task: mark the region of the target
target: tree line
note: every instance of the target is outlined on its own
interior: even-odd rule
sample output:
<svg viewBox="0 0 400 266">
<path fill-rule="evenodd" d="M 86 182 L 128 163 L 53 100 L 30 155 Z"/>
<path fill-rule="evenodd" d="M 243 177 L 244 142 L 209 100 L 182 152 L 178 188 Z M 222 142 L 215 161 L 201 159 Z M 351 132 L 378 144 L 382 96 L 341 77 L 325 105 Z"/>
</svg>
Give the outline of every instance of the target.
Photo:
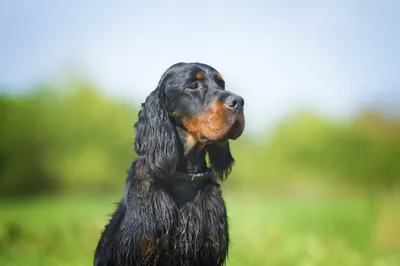
<svg viewBox="0 0 400 266">
<path fill-rule="evenodd" d="M 60 85 L 50 84 L 40 86 L 25 94 L 19 95 L 0 94 L 0 196 L 7 197 L 60 193 L 119 191 L 125 181 L 126 171 L 136 156 L 133 150 L 134 134 L 133 125 L 137 119 L 138 106 L 104 96 L 97 87 L 90 82 L 79 80 L 73 80 Z M 392 186 L 400 181 L 400 123 L 398 117 L 390 117 L 373 110 L 366 110 L 345 121 L 336 121 L 311 112 L 293 112 L 270 132 L 259 132 L 247 135 L 231 144 L 237 162 L 229 181 L 232 186 L 244 180 L 250 185 L 259 186 L 261 180 L 265 182 L 276 179 L 294 179 L 304 177 L 313 177 L 332 180 L 382 184 L 386 186 Z"/>
</svg>

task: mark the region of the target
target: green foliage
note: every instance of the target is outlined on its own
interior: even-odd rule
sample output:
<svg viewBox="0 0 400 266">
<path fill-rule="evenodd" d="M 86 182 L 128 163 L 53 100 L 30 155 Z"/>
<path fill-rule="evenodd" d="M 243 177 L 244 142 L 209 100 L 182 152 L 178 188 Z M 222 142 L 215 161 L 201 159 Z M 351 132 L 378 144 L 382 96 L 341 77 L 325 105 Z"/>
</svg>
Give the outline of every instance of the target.
<svg viewBox="0 0 400 266">
<path fill-rule="evenodd" d="M 81 81 L 64 84 L 61 88 L 43 87 L 32 93 L 21 97 L 10 97 L 4 96 L 0 98 L 0 107 L 1 111 L 0 124 L 2 129 L 0 134 L 0 194 L 4 196 L 10 195 L 49 192 L 53 192 L 61 190 L 79 190 L 83 191 L 103 188 L 110 189 L 122 186 L 126 171 L 130 163 L 135 157 L 133 150 L 133 124 L 136 118 L 137 111 L 129 105 L 105 97 L 91 84 Z"/>
<path fill-rule="evenodd" d="M 288 161 L 292 165 L 310 171 L 315 171 L 328 177 L 338 178 L 344 180 L 350 180 L 360 182 L 369 182 L 391 184 L 400 179 L 400 165 L 397 160 L 400 156 L 400 144 L 398 136 L 400 136 L 400 121 L 395 119 L 385 121 L 389 132 L 385 132 L 385 128 L 378 124 L 375 120 L 356 117 L 353 121 L 343 124 L 335 123 L 323 118 L 310 114 L 302 113 L 283 122 L 276 132 L 274 137 L 267 147 L 267 152 L 272 152 L 282 160 Z M 383 117 L 376 113 L 376 117 Z"/>
<path fill-rule="evenodd" d="M 71 80 L 60 84 L 52 84 L 38 87 L 30 94 L 19 96 L 10 96 L 4 95 L 0 97 L 0 196 L 8 196 L 62 192 L 92 192 L 121 190 L 125 179 L 127 169 L 136 156 L 133 150 L 134 132 L 132 127 L 137 118 L 138 109 L 126 103 L 103 96 L 93 84 L 80 80 Z M 400 122 L 398 118 L 390 118 L 375 112 L 367 111 L 343 124 L 309 112 L 300 112 L 287 116 L 269 135 L 261 132 L 251 135 L 247 132 L 238 140 L 231 143 L 236 164 L 229 181 L 229 185 L 238 187 L 245 182 L 263 189 L 273 181 L 288 181 L 317 178 L 319 180 L 357 182 L 363 184 L 381 184 L 389 187 L 400 181 Z"/>
</svg>

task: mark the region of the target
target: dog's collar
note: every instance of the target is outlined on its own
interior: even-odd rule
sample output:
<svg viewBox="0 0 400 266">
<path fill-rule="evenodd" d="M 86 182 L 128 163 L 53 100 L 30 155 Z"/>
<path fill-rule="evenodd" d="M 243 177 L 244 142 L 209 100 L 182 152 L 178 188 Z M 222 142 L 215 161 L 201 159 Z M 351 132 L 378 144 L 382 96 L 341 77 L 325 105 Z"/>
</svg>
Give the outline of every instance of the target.
<svg viewBox="0 0 400 266">
<path fill-rule="evenodd" d="M 213 180 L 215 179 L 215 176 L 213 172 L 212 171 L 208 171 L 203 173 L 191 174 L 184 173 L 177 171 L 175 172 L 174 172 L 172 176 L 176 178 L 179 178 L 189 180 L 194 182 L 195 181 L 199 181 L 204 180 L 209 178 Z"/>
</svg>

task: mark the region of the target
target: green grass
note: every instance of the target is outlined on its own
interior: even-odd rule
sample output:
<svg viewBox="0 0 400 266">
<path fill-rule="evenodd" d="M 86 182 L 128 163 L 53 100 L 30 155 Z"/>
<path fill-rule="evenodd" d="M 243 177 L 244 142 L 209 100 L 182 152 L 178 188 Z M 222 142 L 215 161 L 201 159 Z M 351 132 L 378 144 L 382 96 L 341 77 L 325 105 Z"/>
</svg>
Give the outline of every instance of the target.
<svg viewBox="0 0 400 266">
<path fill-rule="evenodd" d="M 307 266 L 320 265 L 335 266 L 346 265 L 353 266 L 364 265 L 379 266 L 400 265 L 400 202 L 392 198 L 371 198 L 356 196 L 322 198 L 249 196 L 234 194 L 226 194 L 232 241 L 228 265 L 294 265 Z M 113 202 L 119 199 L 100 198 L 47 198 L 6 202 L 0 202 L 0 265 L 4 266 L 37 265 L 46 266 L 71 265 L 92 265 L 93 254 L 101 231 L 114 209 Z"/>
</svg>

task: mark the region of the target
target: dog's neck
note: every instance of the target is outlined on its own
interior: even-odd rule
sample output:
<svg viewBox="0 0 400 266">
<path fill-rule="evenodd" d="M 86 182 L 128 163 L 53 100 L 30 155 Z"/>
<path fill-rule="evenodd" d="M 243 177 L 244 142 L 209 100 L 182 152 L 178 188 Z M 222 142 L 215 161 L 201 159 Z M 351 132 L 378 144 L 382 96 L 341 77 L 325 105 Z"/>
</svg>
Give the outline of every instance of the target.
<svg viewBox="0 0 400 266">
<path fill-rule="evenodd" d="M 204 182 L 192 182 L 197 179 L 192 179 L 189 175 L 202 174 L 208 172 L 206 161 L 206 150 L 204 149 L 205 145 L 197 141 L 195 137 L 182 128 L 177 128 L 178 135 L 182 144 L 183 150 L 178 160 L 176 171 L 185 176 L 185 178 L 171 178 L 168 182 L 171 195 L 178 205 L 180 206 L 193 200 L 204 185 Z M 204 181 L 204 178 L 199 179 Z"/>
<path fill-rule="evenodd" d="M 191 174 L 195 174 L 207 172 L 206 155 L 205 145 L 201 143 L 197 140 L 195 136 L 189 133 L 185 130 L 179 127 L 177 130 L 180 139 L 183 145 L 183 153 L 179 159 L 179 161 L 176 170 L 182 173 Z"/>
</svg>

